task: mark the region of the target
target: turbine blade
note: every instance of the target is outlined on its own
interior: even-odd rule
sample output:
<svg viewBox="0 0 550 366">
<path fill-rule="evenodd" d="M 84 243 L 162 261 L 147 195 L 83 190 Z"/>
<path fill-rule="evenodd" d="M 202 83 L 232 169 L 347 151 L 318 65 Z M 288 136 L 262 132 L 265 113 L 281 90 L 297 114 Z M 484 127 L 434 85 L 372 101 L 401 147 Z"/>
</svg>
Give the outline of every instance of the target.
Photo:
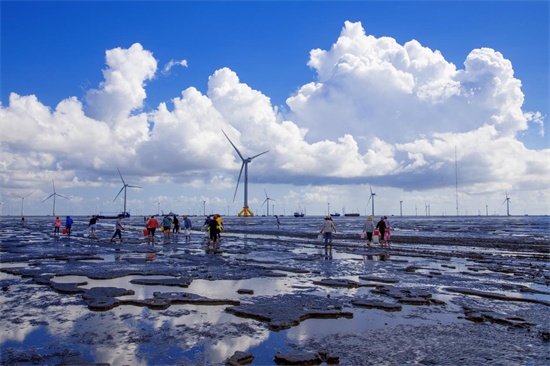
<svg viewBox="0 0 550 366">
<path fill-rule="evenodd" d="M 58 196 L 66 199 L 70 199 L 70 198 L 60 194 L 55 194 Z"/>
<path fill-rule="evenodd" d="M 264 187 L 264 191 L 266 198 L 267 200 L 268 198 L 268 196 L 265 188 Z"/>
<path fill-rule="evenodd" d="M 372 193 L 369 197 L 369 198 L 367 202 L 367 206 L 369 204 L 372 198 Z"/>
<path fill-rule="evenodd" d="M 264 205 L 268 200 L 268 198 L 266 198 L 266 201 L 265 199 L 261 206 L 262 208 Z"/>
<path fill-rule="evenodd" d="M 118 171 L 122 181 L 125 186 L 126 184 L 123 178 L 119 169 L 117 167 L 117 171 Z"/>
<path fill-rule="evenodd" d="M 234 203 L 235 199 L 237 193 L 238 187 L 242 173 L 245 164 L 243 160 L 243 163 L 242 163 L 239 175 L 237 182 L 237 183 L 234 195 L 233 201 Z"/>
<path fill-rule="evenodd" d="M 25 198 L 21 196 L 13 193 L 11 193 L 12 195 L 20 198 Z"/>
<path fill-rule="evenodd" d="M 371 197 L 373 193 L 371 185 L 369 183 L 369 187 L 371 195 Z"/>
<path fill-rule="evenodd" d="M 29 197 L 33 192 L 34 194 L 34 191 L 30 193 L 23 198 L 25 198 Z"/>
<path fill-rule="evenodd" d="M 255 158 L 268 152 L 270 151 L 266 151 L 264 152 L 263 152 L 254 156 L 249 158 L 251 160 Z"/>
<path fill-rule="evenodd" d="M 243 161 L 245 160 L 241 153 L 240 152 L 237 148 L 232 142 L 229 138 L 222 129 L 222 133 L 223 132 L 225 136 L 236 151 L 240 157 Z"/>
<path fill-rule="evenodd" d="M 42 203 L 46 201 L 53 196 L 55 195 L 53 194 L 51 194 L 51 195 L 46 198 L 46 199 L 42 201 Z"/>
<path fill-rule="evenodd" d="M 125 185 L 128 187 L 133 188 L 141 188 L 143 187 L 137 186 L 129 185 Z"/>
<path fill-rule="evenodd" d="M 125 188 L 125 187 L 126 186 L 122 187 L 120 191 L 118 193 L 113 201 L 114 203 L 120 194 Z"/>
<path fill-rule="evenodd" d="M 56 193 L 55 186 L 53 178 L 52 181 L 53 189 L 54 193 Z"/>
</svg>

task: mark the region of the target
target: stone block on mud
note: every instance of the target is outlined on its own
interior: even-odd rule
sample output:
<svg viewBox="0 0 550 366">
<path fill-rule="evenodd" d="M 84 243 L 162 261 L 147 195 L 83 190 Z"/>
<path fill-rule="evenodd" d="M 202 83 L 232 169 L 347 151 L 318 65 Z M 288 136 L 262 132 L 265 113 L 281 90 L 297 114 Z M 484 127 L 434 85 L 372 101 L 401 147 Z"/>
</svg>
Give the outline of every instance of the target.
<svg viewBox="0 0 550 366">
<path fill-rule="evenodd" d="M 377 277 L 369 276 L 359 276 L 359 279 L 366 281 L 376 282 L 392 284 L 400 282 L 398 281 L 400 280 L 389 279 Z"/>
<path fill-rule="evenodd" d="M 178 278 L 167 278 L 163 279 L 134 279 L 129 282 L 135 284 L 143 285 L 160 286 L 169 286 L 187 288 L 192 283 L 192 279 Z"/>
<path fill-rule="evenodd" d="M 89 283 L 85 282 L 75 283 L 58 283 L 51 281 L 50 286 L 56 291 L 60 293 L 67 294 L 72 294 L 85 293 L 87 289 L 84 289 L 78 286 L 88 285 L 87 284 Z"/>
<path fill-rule="evenodd" d="M 253 295 L 254 293 L 254 291 L 250 289 L 241 289 L 237 290 L 237 293 L 242 294 Z"/>
<path fill-rule="evenodd" d="M 303 295 L 299 296 L 291 295 L 280 295 L 273 297 L 265 297 L 253 299 L 255 303 L 226 308 L 225 311 L 241 317 L 250 318 L 265 322 L 268 324 L 269 329 L 276 331 L 289 328 L 298 325 L 300 322 L 310 318 L 339 318 L 341 317 L 352 318 L 354 313 L 342 311 L 342 304 L 336 300 L 310 295 Z"/>
<path fill-rule="evenodd" d="M 250 364 L 254 359 L 254 356 L 247 352 L 237 351 L 227 360 L 226 365 L 231 366 L 238 366 Z"/>
<path fill-rule="evenodd" d="M 184 304 L 207 305 L 240 305 L 240 301 L 236 300 L 226 299 L 212 299 L 200 296 L 195 294 L 189 293 L 172 292 L 166 293 L 155 292 L 153 295 L 155 299 L 168 301 L 172 304 Z"/>
<path fill-rule="evenodd" d="M 322 280 L 312 282 L 316 285 L 326 286 L 331 287 L 340 287 L 351 288 L 355 288 L 359 287 L 359 283 L 355 281 L 347 279 L 335 279 L 327 278 Z"/>
<path fill-rule="evenodd" d="M 351 302 L 353 305 L 361 307 L 378 309 L 390 312 L 397 311 L 402 311 L 402 306 L 398 304 L 394 303 L 389 303 L 382 301 L 378 300 L 358 299 L 356 300 L 352 300 Z"/>
<path fill-rule="evenodd" d="M 85 291 L 85 292 L 82 296 L 87 303 L 90 310 L 99 311 L 105 311 L 113 309 L 115 307 L 120 305 L 120 300 L 115 298 L 119 296 L 133 295 L 135 291 L 120 288 L 108 287 L 95 287 Z"/>
<path fill-rule="evenodd" d="M 323 361 L 318 353 L 306 352 L 290 352 L 288 353 L 277 353 L 274 358 L 274 363 L 281 365 L 320 365 Z"/>
</svg>

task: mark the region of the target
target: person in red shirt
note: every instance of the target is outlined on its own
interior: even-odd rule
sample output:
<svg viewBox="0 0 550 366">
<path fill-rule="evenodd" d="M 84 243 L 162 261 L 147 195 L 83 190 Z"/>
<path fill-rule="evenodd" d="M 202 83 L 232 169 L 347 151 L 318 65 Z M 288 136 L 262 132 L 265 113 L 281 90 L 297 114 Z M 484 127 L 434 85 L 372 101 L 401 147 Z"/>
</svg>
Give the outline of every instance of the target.
<svg viewBox="0 0 550 366">
<path fill-rule="evenodd" d="M 148 243 L 151 243 L 151 239 L 153 244 L 154 244 L 155 240 L 155 234 L 156 228 L 160 227 L 158 222 L 154 216 L 150 216 L 152 217 L 147 221 L 146 226 L 146 227 L 148 231 Z"/>
</svg>

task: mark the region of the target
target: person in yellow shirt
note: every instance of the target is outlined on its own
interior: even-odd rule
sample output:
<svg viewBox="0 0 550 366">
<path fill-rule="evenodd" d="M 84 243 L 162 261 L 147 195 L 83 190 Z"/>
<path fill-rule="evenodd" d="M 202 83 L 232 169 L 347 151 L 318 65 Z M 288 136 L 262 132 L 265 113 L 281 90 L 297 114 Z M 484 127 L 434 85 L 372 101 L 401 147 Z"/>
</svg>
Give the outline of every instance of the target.
<svg viewBox="0 0 550 366">
<path fill-rule="evenodd" d="M 218 223 L 218 241 L 221 241 L 221 233 L 223 230 L 223 226 L 222 219 L 220 215 L 216 215 L 215 218 L 215 219 Z"/>
</svg>

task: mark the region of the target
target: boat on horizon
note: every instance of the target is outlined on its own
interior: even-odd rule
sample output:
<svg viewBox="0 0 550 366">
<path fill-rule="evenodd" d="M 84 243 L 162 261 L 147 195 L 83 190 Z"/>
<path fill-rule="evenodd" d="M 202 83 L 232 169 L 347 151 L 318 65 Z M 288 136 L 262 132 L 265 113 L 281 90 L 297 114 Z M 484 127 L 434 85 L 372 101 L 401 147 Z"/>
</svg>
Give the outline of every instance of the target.
<svg viewBox="0 0 550 366">
<path fill-rule="evenodd" d="M 121 216 L 124 218 L 130 218 L 131 215 L 127 212 L 126 212 L 115 215 L 102 215 L 100 214 L 96 215 L 92 215 L 92 217 L 99 219 L 118 219 L 120 215 Z"/>
<path fill-rule="evenodd" d="M 333 217 L 337 217 L 341 216 L 341 214 L 337 212 L 333 213 L 331 213 L 330 216 Z"/>
<path fill-rule="evenodd" d="M 348 216 L 349 218 L 349 216 L 353 217 L 357 217 L 361 215 L 358 213 L 345 213 L 344 216 Z"/>
<path fill-rule="evenodd" d="M 294 217 L 303 217 L 306 215 L 302 212 L 300 212 L 296 211 L 295 213 L 294 211 Z"/>
</svg>

